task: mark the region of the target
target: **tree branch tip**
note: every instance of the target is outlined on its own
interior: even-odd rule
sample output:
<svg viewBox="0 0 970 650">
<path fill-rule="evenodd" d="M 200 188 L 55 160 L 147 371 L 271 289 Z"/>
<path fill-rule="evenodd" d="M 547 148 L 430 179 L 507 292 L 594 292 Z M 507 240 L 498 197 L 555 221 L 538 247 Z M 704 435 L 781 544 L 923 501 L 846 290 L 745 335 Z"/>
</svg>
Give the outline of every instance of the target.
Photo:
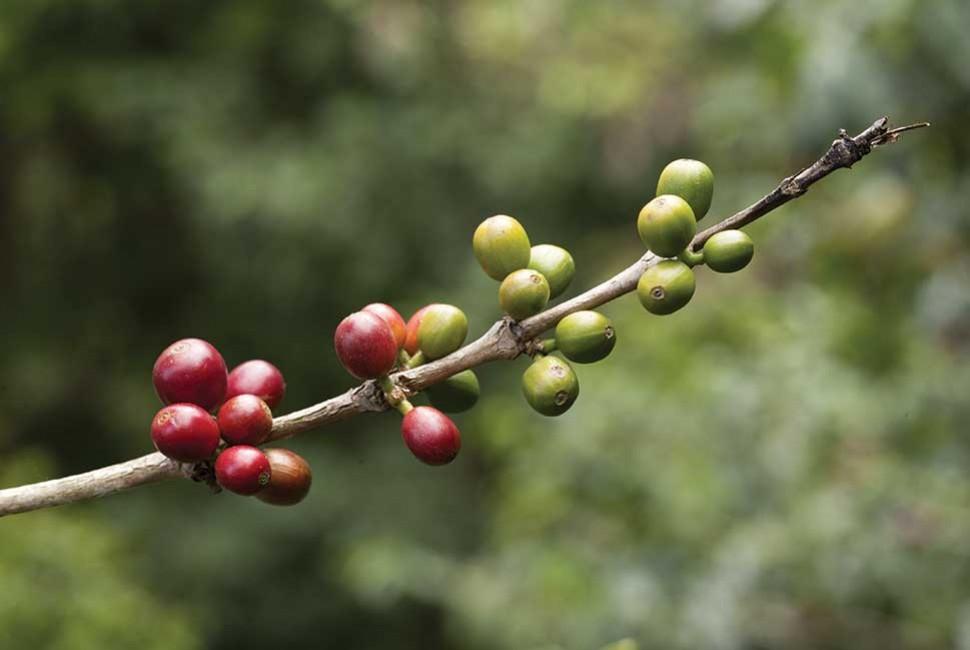
<svg viewBox="0 0 970 650">
<path fill-rule="evenodd" d="M 872 146 L 879 146 L 896 142 L 901 134 L 913 130 L 930 127 L 931 123 L 927 121 L 923 121 L 889 129 L 872 141 Z"/>
</svg>

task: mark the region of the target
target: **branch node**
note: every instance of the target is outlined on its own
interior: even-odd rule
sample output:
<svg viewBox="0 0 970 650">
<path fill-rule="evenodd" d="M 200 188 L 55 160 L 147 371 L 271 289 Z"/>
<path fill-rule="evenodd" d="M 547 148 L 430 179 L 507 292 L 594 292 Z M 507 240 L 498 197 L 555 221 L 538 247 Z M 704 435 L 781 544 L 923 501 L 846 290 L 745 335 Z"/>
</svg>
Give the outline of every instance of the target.
<svg viewBox="0 0 970 650">
<path fill-rule="evenodd" d="M 378 412 L 386 410 L 391 406 L 382 389 L 376 380 L 370 380 L 365 382 L 353 390 L 352 400 L 361 412 Z"/>
<path fill-rule="evenodd" d="M 546 353 L 544 342 L 541 338 L 537 337 L 525 342 L 523 346 L 523 354 L 533 358 L 537 355 Z"/>
</svg>

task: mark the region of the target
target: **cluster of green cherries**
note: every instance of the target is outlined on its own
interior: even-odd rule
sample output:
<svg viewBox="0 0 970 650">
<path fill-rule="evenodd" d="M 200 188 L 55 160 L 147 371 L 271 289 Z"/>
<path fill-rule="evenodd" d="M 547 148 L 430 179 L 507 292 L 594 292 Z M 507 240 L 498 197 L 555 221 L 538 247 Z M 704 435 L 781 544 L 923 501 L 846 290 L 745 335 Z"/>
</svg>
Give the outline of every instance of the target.
<svg viewBox="0 0 970 650">
<path fill-rule="evenodd" d="M 671 314 L 686 305 L 694 294 L 696 285 L 692 267 L 703 263 L 716 272 L 728 273 L 742 270 L 752 260 L 754 249 L 752 240 L 741 230 L 725 230 L 711 236 L 699 252 L 691 251 L 690 245 L 696 233 L 697 222 L 707 214 L 713 197 L 714 183 L 713 173 L 707 165 L 697 160 L 679 159 L 668 164 L 662 172 L 657 184 L 657 196 L 645 205 L 638 215 L 637 228 L 642 242 L 653 253 L 665 259 L 648 268 L 638 281 L 637 292 L 641 303 L 650 313 L 661 315 Z"/>
<path fill-rule="evenodd" d="M 656 196 L 639 213 L 637 227 L 641 240 L 650 251 L 664 259 L 652 265 L 641 275 L 637 288 L 638 297 L 646 310 L 655 315 L 672 314 L 691 301 L 696 285 L 692 267 L 704 263 L 715 272 L 738 272 L 752 260 L 754 242 L 741 230 L 727 230 L 712 235 L 699 252 L 692 251 L 690 245 L 697 232 L 697 221 L 706 215 L 712 202 L 714 186 L 713 174 L 707 165 L 697 160 L 679 159 L 667 164 L 658 181 Z M 564 248 L 546 244 L 531 247 L 527 232 L 517 220 L 503 214 L 486 219 L 475 231 L 473 245 L 475 256 L 486 274 L 499 282 L 499 305 L 514 321 L 522 320 L 539 313 L 570 284 L 575 271 L 574 259 Z M 560 415 L 568 410 L 579 396 L 579 382 L 569 362 L 590 363 L 600 361 L 610 354 L 616 343 L 616 333 L 610 320 L 597 311 L 579 311 L 565 317 L 556 325 L 554 338 L 544 340 L 537 346 L 534 361 L 522 376 L 522 390 L 527 402 L 539 413 L 549 416 Z M 564 358 L 549 354 L 557 350 Z"/>
<path fill-rule="evenodd" d="M 499 306 L 515 321 L 523 320 L 544 310 L 550 301 L 564 292 L 572 281 L 575 271 L 575 263 L 569 252 L 558 246 L 547 244 L 532 246 L 528 234 L 519 221 L 507 215 L 497 215 L 487 219 L 478 226 L 473 237 L 474 254 L 485 273 L 501 283 L 498 292 Z M 579 311 L 566 316 L 557 325 L 554 338 L 544 340 L 537 346 L 534 360 L 522 375 L 522 390 L 528 404 L 539 413 L 548 416 L 556 416 L 566 412 L 579 396 L 579 384 L 576 374 L 568 362 L 591 363 L 601 360 L 610 354 L 616 343 L 615 331 L 608 317 L 594 311 Z M 557 349 L 565 359 L 551 354 Z"/>
</svg>

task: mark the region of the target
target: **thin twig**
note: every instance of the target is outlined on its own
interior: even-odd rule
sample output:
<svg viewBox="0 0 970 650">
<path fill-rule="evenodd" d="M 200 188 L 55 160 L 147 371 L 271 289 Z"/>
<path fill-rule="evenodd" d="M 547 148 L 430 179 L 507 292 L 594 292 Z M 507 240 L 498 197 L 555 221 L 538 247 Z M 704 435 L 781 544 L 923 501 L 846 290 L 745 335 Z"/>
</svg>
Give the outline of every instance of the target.
<svg viewBox="0 0 970 650">
<path fill-rule="evenodd" d="M 481 337 L 442 359 L 391 375 L 390 379 L 408 397 L 461 371 L 493 361 L 513 359 L 533 348 L 535 339 L 570 313 L 603 305 L 634 290 L 642 273 L 662 259 L 648 252 L 630 266 L 613 277 L 577 296 L 518 323 L 505 318 L 492 325 Z M 0 517 L 99 497 L 157 481 L 182 476 L 191 478 L 197 474 L 195 466 L 176 463 L 156 452 L 136 459 L 73 476 L 0 490 Z M 797 173 L 782 180 L 776 188 L 752 205 L 698 233 L 691 243 L 692 250 L 699 250 L 711 235 L 724 230 L 741 228 L 805 193 L 810 186 L 840 168 L 848 168 L 870 153 L 875 146 L 894 142 L 902 132 L 925 127 L 929 123 L 918 123 L 890 129 L 884 116 L 856 136 L 850 138 L 843 130 L 820 159 Z M 376 381 L 368 381 L 333 398 L 275 419 L 270 440 L 278 440 L 364 413 L 388 410 L 389 405 Z"/>
</svg>

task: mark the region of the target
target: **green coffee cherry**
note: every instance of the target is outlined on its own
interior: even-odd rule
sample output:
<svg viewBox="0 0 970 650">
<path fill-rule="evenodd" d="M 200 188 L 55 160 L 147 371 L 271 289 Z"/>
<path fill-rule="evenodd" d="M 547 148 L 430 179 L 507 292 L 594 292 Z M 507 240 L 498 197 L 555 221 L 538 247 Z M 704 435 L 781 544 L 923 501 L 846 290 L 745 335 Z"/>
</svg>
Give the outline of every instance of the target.
<svg viewBox="0 0 970 650">
<path fill-rule="evenodd" d="M 640 238 L 647 248 L 661 257 L 674 257 L 684 250 L 696 233 L 696 221 L 691 207 L 684 199 L 674 195 L 663 195 L 655 198 L 645 205 L 639 214 L 637 225 Z"/>
<path fill-rule="evenodd" d="M 532 408 L 541 414 L 548 416 L 557 416 L 567 411 L 578 397 L 579 391 L 578 379 L 569 364 L 555 356 L 546 356 L 538 359 L 523 373 L 522 382 L 524 396 Z"/>
<path fill-rule="evenodd" d="M 473 235 L 473 250 L 476 258 L 483 269 L 491 278 L 500 281 L 513 271 L 526 268 L 529 264 L 531 252 L 529 238 L 523 226 L 514 218 L 504 215 L 497 215 L 487 219 L 478 226 Z"/>
<path fill-rule="evenodd" d="M 736 272 L 742 269 L 751 261 L 754 251 L 754 246 L 750 237 L 745 233 L 739 230 L 726 230 L 713 235 L 705 243 L 703 249 L 705 263 L 714 271 L 724 273 Z"/>
<path fill-rule="evenodd" d="M 515 320 L 520 320 L 536 314 L 543 310 L 549 301 L 550 291 L 549 283 L 542 273 L 529 269 L 523 269 L 510 273 L 503 281 L 499 289 L 499 301 L 501 308 Z"/>
<path fill-rule="evenodd" d="M 471 370 L 466 370 L 456 374 L 441 382 L 426 389 L 427 394 L 432 405 L 442 411 L 448 413 L 457 413 L 469 410 L 477 403 L 480 395 L 480 386 L 476 374 Z"/>
<path fill-rule="evenodd" d="M 568 315 L 559 322 L 555 330 L 556 343 L 558 348 L 569 360 L 579 363 L 592 363 L 600 360 L 608 356 L 615 346 L 616 340 L 615 332 L 610 319 L 595 311 L 580 311 Z"/>
<path fill-rule="evenodd" d="M 426 308 L 423 312 L 417 334 L 418 346 L 421 352 L 429 359 L 437 359 L 445 356 L 458 349 L 464 341 L 468 330 L 468 323 L 465 314 L 458 308 L 452 305 L 442 304 L 433 304 Z"/>
<path fill-rule="evenodd" d="M 558 246 L 544 244 L 531 247 L 531 255 L 528 268 L 535 270 L 544 275 L 550 285 L 550 299 L 555 298 L 564 292 L 572 280 L 575 270 L 574 260 L 568 251 Z"/>
<path fill-rule="evenodd" d="M 676 195 L 682 198 L 691 206 L 696 220 L 700 220 L 707 214 L 712 201 L 714 186 L 714 179 L 712 171 L 707 165 L 700 161 L 689 159 L 679 159 L 668 164 L 661 173 L 657 185 L 657 195 L 669 194 Z"/>
<path fill-rule="evenodd" d="M 646 270 L 640 278 L 637 289 L 639 300 L 650 313 L 661 315 L 673 313 L 688 303 L 695 292 L 695 281 L 693 272 L 687 265 L 680 261 L 674 260 L 664 260 Z"/>
</svg>

